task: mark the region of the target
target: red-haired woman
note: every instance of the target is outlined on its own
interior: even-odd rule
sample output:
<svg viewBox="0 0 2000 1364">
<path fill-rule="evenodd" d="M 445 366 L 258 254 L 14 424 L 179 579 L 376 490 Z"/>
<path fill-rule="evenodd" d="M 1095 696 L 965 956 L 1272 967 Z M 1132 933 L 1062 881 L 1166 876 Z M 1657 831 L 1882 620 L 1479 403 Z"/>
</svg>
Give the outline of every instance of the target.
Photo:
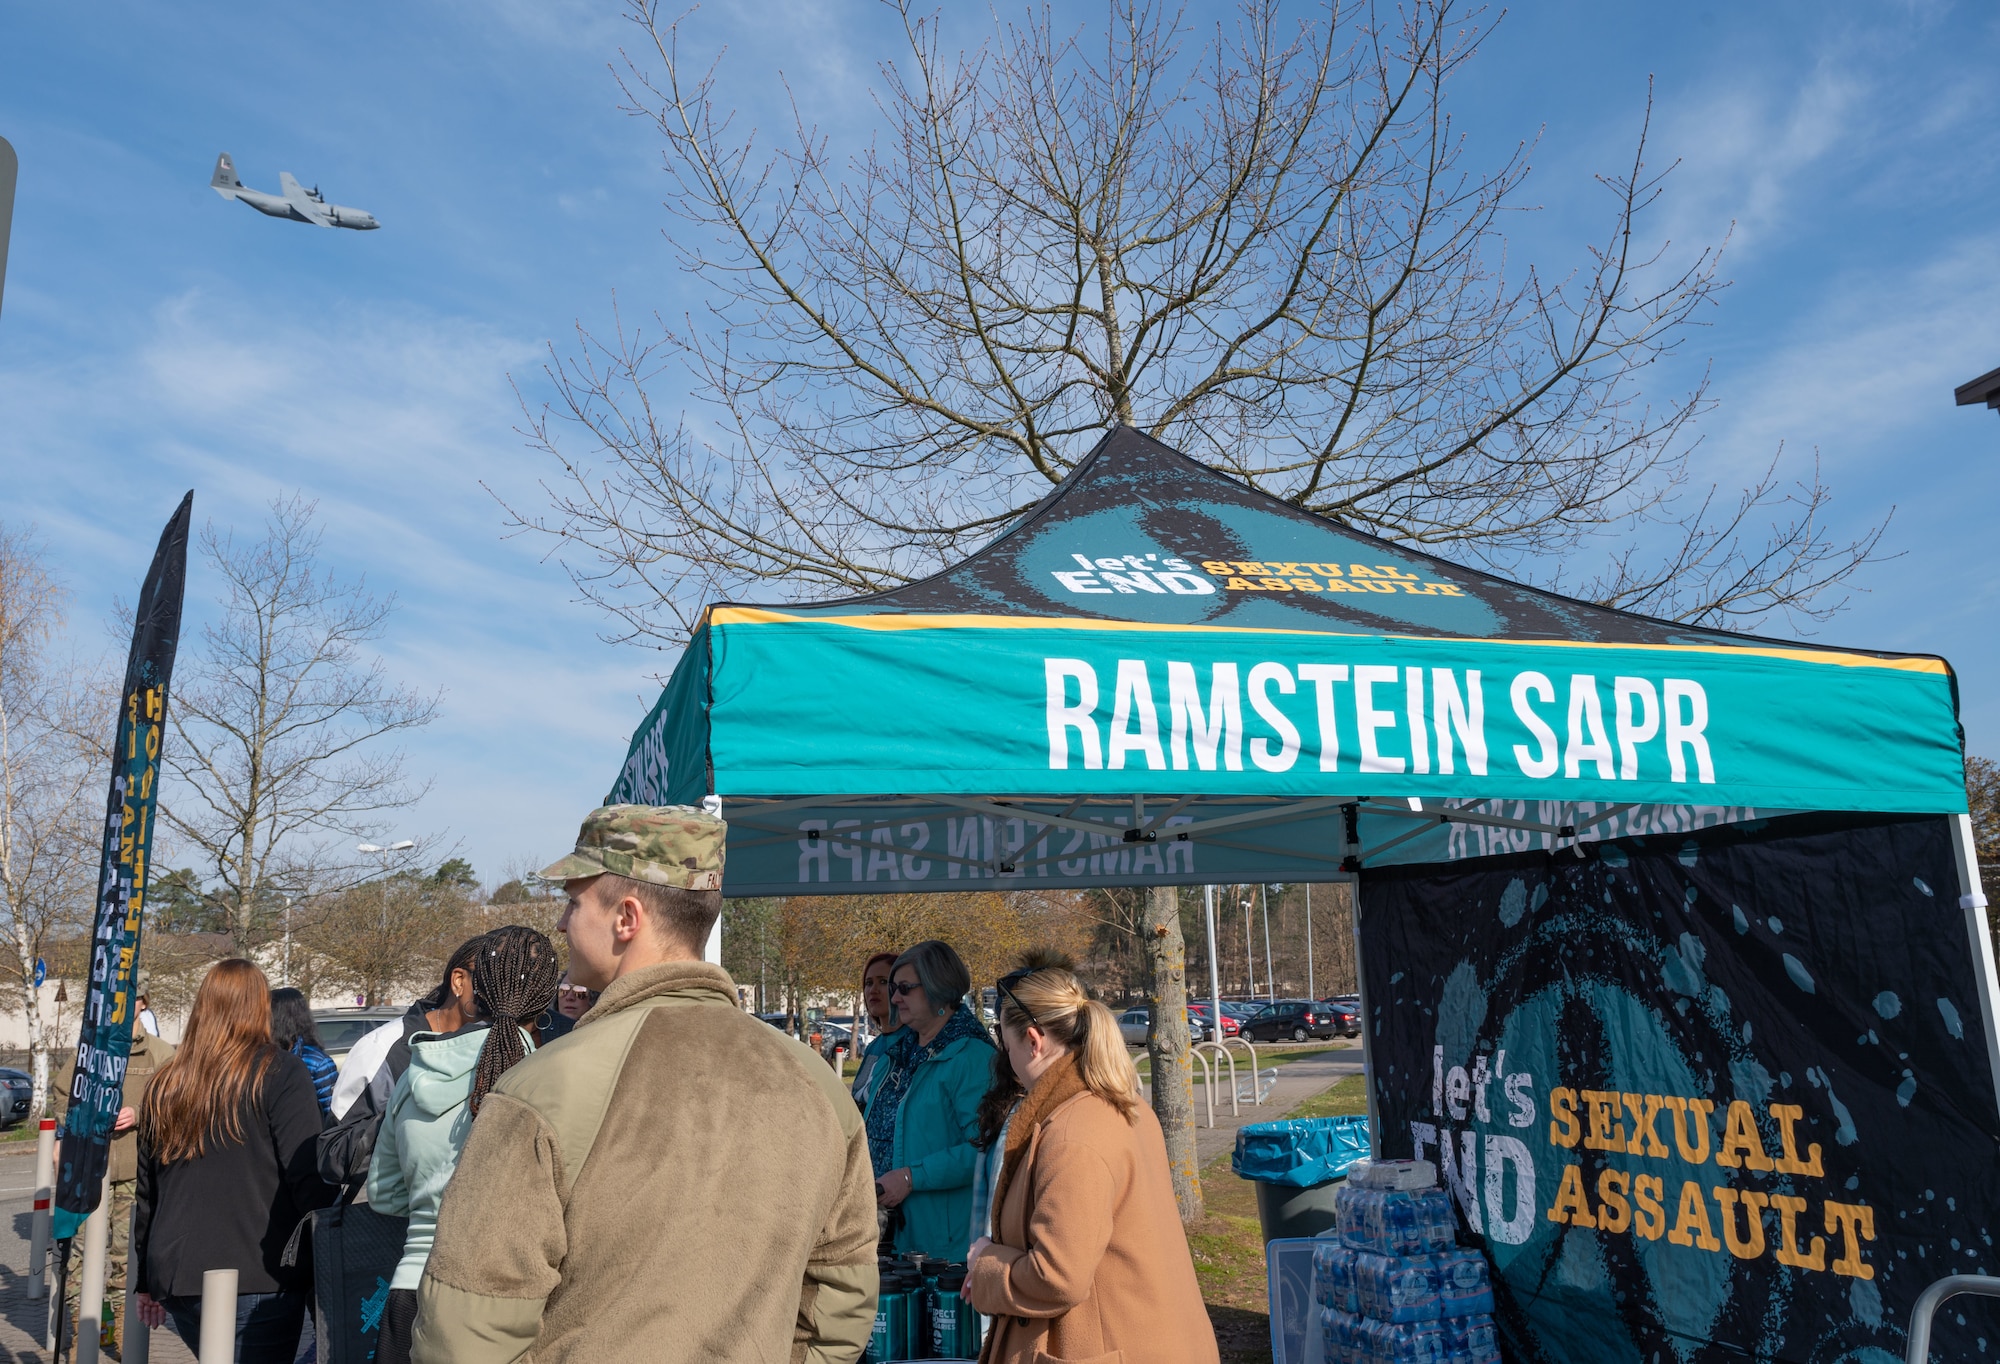
<svg viewBox="0 0 2000 1364">
<path fill-rule="evenodd" d="M 303 1332 L 311 1278 L 310 1263 L 284 1268 L 279 1259 L 294 1227 L 307 1212 L 332 1202 L 334 1192 L 315 1173 L 315 1145 L 323 1124 L 311 1076 L 303 1062 L 272 1044 L 270 991 L 264 974 L 248 960 L 230 959 L 213 965 L 198 990 L 179 1049 L 154 1075 L 138 1119 L 137 1221 L 132 1240 L 131 1261 L 142 1317 L 153 1327 L 168 1319 L 191 1350 L 199 1346 L 203 1273 L 214 1268 L 238 1270 L 236 1357 L 240 1364 L 287 1364 L 310 1349 L 311 1335 Z"/>
<path fill-rule="evenodd" d="M 890 978 L 897 952 L 878 952 L 865 962 L 862 978 L 862 997 L 863 1011 L 870 1029 L 875 1035 L 864 1050 L 857 1053 L 858 1067 L 851 1091 L 860 1107 L 865 1111 L 874 1088 L 888 1068 L 885 1060 L 887 1052 L 898 1040 L 901 1026 L 890 996 Z M 860 1032 L 857 1019 L 855 1033 Z"/>
</svg>

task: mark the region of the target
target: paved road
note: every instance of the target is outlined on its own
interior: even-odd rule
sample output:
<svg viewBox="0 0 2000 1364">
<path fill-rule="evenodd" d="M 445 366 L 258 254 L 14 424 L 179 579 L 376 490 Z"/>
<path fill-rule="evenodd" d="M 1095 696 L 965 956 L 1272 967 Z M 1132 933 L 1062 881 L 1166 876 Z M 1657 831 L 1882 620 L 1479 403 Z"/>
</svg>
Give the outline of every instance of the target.
<svg viewBox="0 0 2000 1364">
<path fill-rule="evenodd" d="M 41 1344 L 46 1322 L 47 1300 L 31 1301 L 26 1297 L 32 1210 L 34 1142 L 19 1142 L 0 1147 L 0 1361 L 24 1364 L 46 1364 L 48 1357 Z M 169 1329 L 151 1333 L 150 1364 L 193 1364 L 193 1356 Z M 73 1273 L 80 1254 L 72 1262 Z"/>
</svg>

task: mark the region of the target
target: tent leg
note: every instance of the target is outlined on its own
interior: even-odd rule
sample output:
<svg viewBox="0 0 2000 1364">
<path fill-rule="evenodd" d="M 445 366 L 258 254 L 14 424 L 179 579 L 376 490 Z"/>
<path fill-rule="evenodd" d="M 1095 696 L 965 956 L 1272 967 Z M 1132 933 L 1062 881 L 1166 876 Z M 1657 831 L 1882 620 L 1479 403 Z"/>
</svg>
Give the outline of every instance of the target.
<svg viewBox="0 0 2000 1364">
<path fill-rule="evenodd" d="M 1360 881 L 1356 875 L 1349 882 L 1352 892 L 1357 991 L 1359 1003 L 1364 1072 L 1364 1087 L 1366 1098 L 1371 1158 L 1382 1159 L 1382 1136 L 1381 1123 L 1374 1086 L 1375 1070 L 1372 1039 L 1374 1034 L 1373 1019 L 1369 1004 L 1365 965 L 1362 954 Z"/>
<path fill-rule="evenodd" d="M 1982 1024 L 1994 1081 L 1995 1110 L 2000 1110 L 2000 979 L 1997 975 L 1986 902 L 1982 889 L 1975 842 L 1968 814 L 1952 816 L 1953 837 L 1961 891 L 1960 906 L 1964 913 L 1979 987 Z"/>
</svg>

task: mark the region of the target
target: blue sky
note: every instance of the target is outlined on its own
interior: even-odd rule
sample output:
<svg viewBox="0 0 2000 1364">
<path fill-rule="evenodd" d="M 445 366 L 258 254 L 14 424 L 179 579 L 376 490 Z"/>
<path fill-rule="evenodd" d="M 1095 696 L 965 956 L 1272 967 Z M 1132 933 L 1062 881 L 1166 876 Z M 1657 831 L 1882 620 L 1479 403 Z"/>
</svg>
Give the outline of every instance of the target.
<svg viewBox="0 0 2000 1364">
<path fill-rule="evenodd" d="M 97 649 L 112 597 L 132 593 L 159 524 L 190 485 L 201 516 L 248 528 L 274 493 L 297 490 L 320 499 L 329 563 L 400 599 L 381 654 L 398 679 L 445 692 L 441 719 L 407 746 L 411 773 L 436 778 L 431 794 L 390 832 L 456 840 L 484 877 L 556 853 L 607 785 L 669 659 L 598 640 L 605 628 L 535 541 L 505 538 L 501 509 L 481 485 L 534 509 L 541 466 L 517 434 L 512 381 L 534 394 L 544 347 L 608 318 L 614 290 L 625 308 L 674 310 L 694 300 L 661 240 L 663 183 L 647 127 L 621 114 L 607 65 L 632 32 L 610 4 L 409 2 L 309 8 L 214 4 L 14 7 L 0 25 L 0 128 L 21 154 L 20 196 L 0 334 L 0 518 L 37 524 L 74 596 L 80 642 Z M 1712 360 L 1719 408 L 1702 423 L 1704 474 L 1739 489 L 1778 447 L 1821 461 L 1850 532 L 1897 507 L 1885 549 L 1901 556 L 1867 570 L 1850 610 L 1817 631 L 1828 642 L 1945 654 L 1959 670 L 1971 749 L 2000 756 L 2000 645 L 1989 625 L 2000 569 L 2000 420 L 1951 406 L 1951 387 L 2000 363 L 2000 143 L 2000 13 L 1973 3 L 1657 6 L 1552 0 L 1510 12 L 1457 84 L 1452 106 L 1478 160 L 1538 138 L 1515 257 L 1568 266 L 1609 211 L 1592 174 L 1621 170 L 1655 79 L 1654 165 L 1680 157 L 1659 226 L 1678 245 L 1731 239 L 1722 274 L 1734 283 L 1661 392 Z M 748 117 L 775 126 L 778 71 L 842 138 L 866 136 L 876 61 L 896 51 L 881 7 L 861 0 L 706 5 L 689 24 L 694 44 L 728 45 L 723 84 Z M 250 186 L 274 189 L 280 169 L 382 219 L 378 233 L 331 232 L 266 219 L 207 190 L 210 167 L 226 148 Z"/>
</svg>

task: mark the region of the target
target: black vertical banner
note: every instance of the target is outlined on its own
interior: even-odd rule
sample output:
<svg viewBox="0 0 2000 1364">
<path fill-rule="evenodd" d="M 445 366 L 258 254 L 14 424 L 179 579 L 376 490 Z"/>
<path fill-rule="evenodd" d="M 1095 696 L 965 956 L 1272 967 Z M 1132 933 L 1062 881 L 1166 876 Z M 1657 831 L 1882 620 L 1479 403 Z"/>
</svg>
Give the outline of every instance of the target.
<svg viewBox="0 0 2000 1364">
<path fill-rule="evenodd" d="M 129 1058 L 142 914 L 156 809 L 168 694 L 180 629 L 192 495 L 189 491 L 164 530 L 137 601 L 133 636 L 119 709 L 94 918 L 90 969 L 68 1110 L 62 1134 L 53 1217 L 54 1237 L 70 1239 L 99 1202 L 113 1126 L 122 1104 L 123 1082 Z"/>
</svg>

